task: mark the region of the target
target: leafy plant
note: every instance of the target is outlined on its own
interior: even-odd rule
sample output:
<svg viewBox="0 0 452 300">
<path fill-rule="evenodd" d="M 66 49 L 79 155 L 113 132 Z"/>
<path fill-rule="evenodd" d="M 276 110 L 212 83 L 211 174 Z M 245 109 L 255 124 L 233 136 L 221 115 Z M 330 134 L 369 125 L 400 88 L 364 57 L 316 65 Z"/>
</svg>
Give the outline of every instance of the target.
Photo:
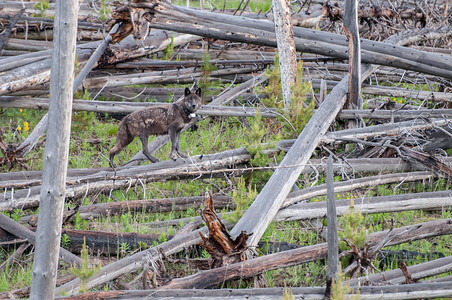
<svg viewBox="0 0 452 300">
<path fill-rule="evenodd" d="M 84 241 L 82 246 L 81 255 L 81 261 L 80 266 L 78 269 L 75 265 L 70 267 L 70 272 L 74 275 L 80 278 L 80 285 L 79 292 L 81 293 L 85 292 L 85 289 L 86 281 L 101 270 L 101 265 L 99 264 L 96 266 L 91 267 L 89 261 L 89 257 L 88 250 L 86 246 L 86 240 L 84 237 Z"/>
<path fill-rule="evenodd" d="M 69 246 L 70 242 L 69 236 L 67 234 L 63 234 L 61 237 L 61 247 L 65 248 Z"/>
<path fill-rule="evenodd" d="M 35 2 L 34 7 L 38 12 L 37 14 L 33 14 L 33 16 L 38 17 L 46 18 L 46 12 L 49 7 L 49 0 L 38 0 L 40 1 L 36 3 Z"/>
<path fill-rule="evenodd" d="M 14 221 L 19 222 L 20 218 L 22 218 L 24 215 L 24 211 L 18 208 L 16 208 L 11 215 L 11 217 Z"/>
<path fill-rule="evenodd" d="M 339 239 L 348 238 L 356 247 L 361 248 L 363 247 L 366 239 L 367 232 L 370 232 L 374 229 L 370 225 L 368 229 L 364 224 L 364 218 L 361 212 L 354 207 L 354 202 L 352 198 L 349 209 L 341 218 L 340 217 L 338 224 L 341 229 L 338 233 Z M 338 244 L 341 251 L 347 249 L 346 242 L 342 241 Z"/>
<path fill-rule="evenodd" d="M 237 184 L 237 189 L 234 189 L 233 192 L 232 199 L 235 205 L 235 209 L 230 215 L 226 215 L 226 219 L 231 222 L 235 223 L 240 219 L 244 212 L 250 205 L 253 202 L 257 195 L 257 191 L 254 186 L 254 190 L 250 185 L 247 189 L 246 187 L 245 180 L 243 177 L 239 177 Z"/>
<path fill-rule="evenodd" d="M 174 35 L 171 35 L 171 39 L 170 43 L 166 49 L 164 49 L 164 57 L 163 55 L 162 60 L 169 60 L 172 56 L 174 53 Z"/>
<path fill-rule="evenodd" d="M 100 6 L 99 10 L 96 10 L 96 12 L 100 21 L 102 21 L 102 22 L 108 19 L 110 15 L 111 9 L 109 5 L 106 2 L 110 0 L 100 0 Z"/>
</svg>

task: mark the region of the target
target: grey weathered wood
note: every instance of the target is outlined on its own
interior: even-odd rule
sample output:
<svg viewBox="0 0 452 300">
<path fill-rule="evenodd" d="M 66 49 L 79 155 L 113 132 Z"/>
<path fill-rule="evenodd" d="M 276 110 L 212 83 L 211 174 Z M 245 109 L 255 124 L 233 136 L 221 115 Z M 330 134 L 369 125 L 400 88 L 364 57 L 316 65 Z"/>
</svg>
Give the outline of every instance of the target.
<svg viewBox="0 0 452 300">
<path fill-rule="evenodd" d="M 363 189 L 368 187 L 381 185 L 400 182 L 408 182 L 429 180 L 435 177 L 434 173 L 430 171 L 421 171 L 419 172 L 385 174 L 352 179 L 344 181 L 335 182 L 333 187 L 336 193 L 342 193 L 351 191 L 357 189 Z M 306 188 L 290 193 L 281 207 L 282 209 L 298 202 L 305 201 L 317 197 L 327 195 L 327 183 Z"/>
<path fill-rule="evenodd" d="M 345 0 L 344 7 L 344 15 L 343 20 L 345 32 L 348 39 L 349 57 L 349 79 L 347 100 L 344 106 L 349 109 L 362 109 L 361 88 L 361 50 L 358 25 L 357 0 Z M 349 127 L 359 127 L 359 120 L 356 120 L 349 123 Z"/>
<path fill-rule="evenodd" d="M 427 262 L 411 266 L 408 266 L 408 272 L 412 275 L 413 279 L 419 279 L 443 273 L 452 270 L 452 256 L 448 256 Z M 368 281 L 377 284 L 385 283 L 392 284 L 401 284 L 405 282 L 405 277 L 400 269 L 393 270 L 387 271 L 381 273 L 369 274 L 368 276 L 352 279 L 347 282 L 352 285 L 356 285 L 362 282 Z"/>
<path fill-rule="evenodd" d="M 11 32 L 17 22 L 24 12 L 26 8 L 22 8 L 22 9 L 18 11 L 10 21 L 6 28 L 0 35 L 0 55 L 1 55 L 3 48 L 6 43 Z"/>
<path fill-rule="evenodd" d="M 344 103 L 346 96 L 346 87 L 348 83 L 348 78 L 344 78 L 331 92 L 319 107 L 309 121 L 295 142 L 279 165 L 282 168 L 276 169 L 267 183 L 249 208 L 231 231 L 231 235 L 235 238 L 244 230 L 248 233 L 254 233 L 249 239 L 249 244 L 253 245 L 257 244 L 268 225 L 276 214 L 313 152 Z M 369 70 L 373 68 L 367 65 L 364 71 L 367 75 L 362 76 L 363 79 L 369 75 Z"/>
<path fill-rule="evenodd" d="M 452 118 L 452 109 L 431 109 L 409 110 L 373 110 L 369 109 L 361 110 L 347 110 L 345 109 L 338 113 L 338 118 L 345 119 L 367 118 L 372 119 L 394 119 L 395 121 L 420 118 Z M 72 109 L 76 111 L 104 112 L 109 113 L 130 113 L 147 107 L 151 105 L 159 105 L 162 103 L 156 102 L 138 102 L 116 101 L 102 101 L 74 99 Z M 253 107 L 244 107 L 234 106 L 236 107 L 212 105 L 203 105 L 196 113 L 205 116 L 223 116 L 254 117 L 257 110 Z M 49 109 L 49 98 L 32 98 L 20 96 L 0 96 L 0 107 L 11 108 Z M 261 116 L 267 118 L 273 118 L 278 116 L 275 108 L 259 108 Z"/>
<path fill-rule="evenodd" d="M 431 192 L 386 196 L 358 198 L 354 199 L 356 207 L 364 214 L 405 211 L 422 209 L 427 210 L 433 210 L 450 209 L 452 206 L 452 191 L 442 191 L 438 192 Z M 300 203 L 292 205 L 280 210 L 276 215 L 274 221 L 291 221 L 315 218 L 324 218 L 327 214 L 327 207 L 326 202 L 313 202 L 311 203 Z M 337 212 L 338 217 L 344 214 L 348 211 L 350 204 L 350 200 L 336 200 Z"/>
<path fill-rule="evenodd" d="M 294 40 L 294 35 L 292 26 L 291 9 L 289 0 L 272 0 L 275 31 L 279 58 L 279 63 L 284 105 L 285 109 L 289 109 L 291 100 L 292 90 L 296 80 L 297 63 L 296 54 L 296 50 Z"/>
<path fill-rule="evenodd" d="M 105 50 L 108 45 L 111 41 L 111 33 L 117 30 L 117 26 L 115 26 L 110 32 L 107 36 L 99 45 L 93 53 L 90 58 L 86 63 L 81 71 L 74 80 L 72 87 L 74 93 L 85 78 L 95 65 L 102 54 Z M 27 145 L 22 152 L 23 157 L 30 152 L 34 147 L 39 140 L 40 136 L 44 135 L 47 129 L 49 120 L 48 119 L 49 117 L 47 112 L 40 121 L 30 134 L 24 141 L 21 145 Z"/>
<path fill-rule="evenodd" d="M 59 1 L 56 5 L 53 59 L 51 74 L 50 90 L 51 104 L 49 108 L 49 121 L 48 136 L 44 153 L 43 174 L 43 183 L 41 189 L 39 218 L 36 236 L 36 247 L 33 265 L 30 299 L 51 299 L 54 293 L 58 266 L 58 256 L 61 233 L 61 227 L 65 196 L 65 190 L 69 145 L 70 129 L 71 123 L 73 86 L 77 25 L 78 1 L 63 2 Z"/>
<path fill-rule="evenodd" d="M 257 300 L 280 299 L 285 291 L 285 287 L 277 287 L 275 288 L 228 289 L 182 289 L 166 290 L 162 289 L 140 290 L 101 291 L 81 294 L 80 297 L 90 297 L 98 299 L 142 299 L 151 298 L 157 300 L 175 300 L 179 299 L 194 300 L 226 299 L 229 300 L 246 300 L 250 299 Z M 443 282 L 439 283 L 432 283 L 379 286 L 363 286 L 359 287 L 359 298 L 365 300 L 373 300 L 381 298 L 402 300 L 405 299 L 421 299 L 448 297 L 452 297 L 452 289 L 449 282 Z M 325 287 L 292 287 L 290 290 L 295 299 L 309 299 L 324 300 Z M 356 289 L 348 293 L 347 297 L 356 297 Z M 61 296 L 54 299 L 67 300 L 76 299 Z"/>
<path fill-rule="evenodd" d="M 331 292 L 331 286 L 334 280 L 339 268 L 338 249 L 337 217 L 334 185 L 333 172 L 333 160 L 331 154 L 327 161 L 326 183 L 327 187 L 327 232 L 328 254 L 328 264 L 326 274 L 326 289 L 325 296 L 330 298 Z"/>
</svg>

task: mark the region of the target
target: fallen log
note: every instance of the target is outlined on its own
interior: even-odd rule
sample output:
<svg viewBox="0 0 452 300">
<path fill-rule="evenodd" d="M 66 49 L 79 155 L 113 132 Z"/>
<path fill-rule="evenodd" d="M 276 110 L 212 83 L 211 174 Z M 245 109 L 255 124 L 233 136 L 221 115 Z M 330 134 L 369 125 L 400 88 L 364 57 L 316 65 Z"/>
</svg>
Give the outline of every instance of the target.
<svg viewBox="0 0 452 300">
<path fill-rule="evenodd" d="M 191 300 L 216 299 L 239 300 L 256 299 L 254 300 L 277 299 L 282 298 L 287 289 L 283 287 L 278 287 L 274 288 L 226 289 L 208 289 L 204 290 L 190 289 L 178 289 L 166 290 L 162 289 L 144 290 L 129 290 L 89 292 L 73 296 L 65 296 L 55 297 L 55 299 L 64 300 L 104 299 L 130 299 L 135 298 L 139 299 L 149 297 L 156 300 L 184 299 Z M 430 283 L 402 285 L 376 286 L 363 286 L 354 288 L 346 295 L 351 298 L 357 295 L 357 291 L 359 288 L 359 298 L 365 300 L 373 300 L 382 297 L 401 300 L 408 299 L 426 299 L 446 297 L 452 297 L 452 289 L 447 281 L 440 283 Z M 290 294 L 297 299 L 324 299 L 325 291 L 325 287 L 291 287 Z"/>
<path fill-rule="evenodd" d="M 411 110 L 373 110 L 369 109 L 363 110 L 344 110 L 338 113 L 338 118 L 345 119 L 357 119 L 361 118 L 376 119 L 392 119 L 397 122 L 403 120 L 421 118 L 452 118 L 452 109 L 433 109 Z M 102 101 L 73 99 L 73 111 L 83 111 L 126 114 L 154 105 L 159 105 L 162 103 L 156 102 L 138 102 L 116 101 Z M 224 116 L 247 117 L 255 117 L 257 109 L 253 107 L 239 107 L 203 105 L 196 113 L 203 116 Z M 13 108 L 48 109 L 49 105 L 49 98 L 34 98 L 15 96 L 0 96 L 0 107 Z M 259 107 L 260 116 L 266 118 L 274 118 L 278 116 L 276 109 Z"/>
<path fill-rule="evenodd" d="M 452 191 L 442 191 L 440 192 L 429 192 L 410 194 L 395 195 L 389 196 L 367 197 L 357 198 L 353 199 L 356 207 L 362 214 L 367 214 L 402 211 L 423 209 L 426 210 L 437 210 L 448 209 L 452 207 Z M 327 216 L 327 207 L 326 202 L 322 201 L 321 202 L 301 203 L 291 205 L 278 211 L 274 219 L 276 221 L 290 221 L 306 219 L 323 218 Z M 351 200 L 337 200 L 336 205 L 338 217 L 349 211 Z"/>
<path fill-rule="evenodd" d="M 25 10 L 23 7 L 22 9 L 18 11 L 10 21 L 6 27 L 6 29 L 2 31 L 2 32 L 0 35 L 0 56 L 2 52 L 2 51 L 9 36 L 15 26 L 17 22 L 24 12 Z"/>
<path fill-rule="evenodd" d="M 81 206 L 77 208 L 70 208 L 64 212 L 71 214 L 79 213 L 78 218 L 85 220 L 90 220 L 97 218 L 118 215 L 125 213 L 140 213 L 144 212 L 151 213 L 159 213 L 175 211 L 183 211 L 192 208 L 198 209 L 202 204 L 205 198 L 201 196 L 193 196 L 191 197 L 183 197 L 171 198 L 125 201 L 94 204 Z M 222 195 L 213 195 L 213 200 L 215 205 L 218 209 L 227 208 L 234 208 L 235 206 L 230 196 Z M 36 224 L 37 220 L 37 216 L 36 215 L 21 217 L 20 222 L 32 225 Z"/>
<path fill-rule="evenodd" d="M 127 273 L 133 272 L 143 267 L 143 259 L 151 262 L 159 259 L 162 251 L 168 256 L 176 253 L 192 245 L 198 244 L 201 240 L 199 233 L 205 234 L 208 228 L 204 227 L 188 234 L 171 240 L 146 250 L 144 250 L 112 263 L 105 266 L 96 274 L 89 279 L 85 284 L 84 288 L 89 289 L 103 283 L 107 282 Z M 77 278 L 64 284 L 56 289 L 55 296 L 60 296 L 62 291 L 70 295 L 76 293 L 79 289 L 81 279 Z"/>
<path fill-rule="evenodd" d="M 435 260 L 415 265 L 410 266 L 407 268 L 412 277 L 417 280 L 433 276 L 447 272 L 452 270 L 452 256 L 446 256 L 448 257 L 439 258 Z M 400 284 L 404 283 L 405 277 L 403 273 L 400 269 L 392 270 L 374 274 L 370 274 L 367 276 L 353 279 L 346 281 L 351 285 L 363 285 L 367 283 L 378 284 L 386 283 L 387 284 Z"/>
<path fill-rule="evenodd" d="M 265 271 L 287 267 L 315 260 L 324 259 L 327 257 L 327 243 L 317 244 L 318 245 L 307 246 L 274 254 L 259 257 L 211 270 L 202 271 L 190 276 L 171 280 L 168 284 L 163 287 L 169 289 L 197 288 L 199 289 L 213 287 L 226 281 L 246 278 L 260 274 Z M 394 238 L 386 245 L 389 246 L 411 241 L 415 239 L 421 239 L 427 236 L 434 236 L 448 234 L 452 233 L 452 219 L 444 219 L 446 220 L 435 221 L 412 225 L 394 229 L 391 235 Z M 376 245 L 387 233 L 387 231 L 381 231 L 369 235 L 366 241 L 369 246 Z"/>
<path fill-rule="evenodd" d="M 18 237 L 26 239 L 34 246 L 36 239 L 35 233 L 4 215 L 0 213 L 0 227 L 6 231 L 17 236 Z M 60 248 L 59 254 L 60 258 L 67 262 L 67 263 L 71 265 L 75 265 L 79 266 L 81 261 L 79 257 L 62 248 Z"/>
</svg>

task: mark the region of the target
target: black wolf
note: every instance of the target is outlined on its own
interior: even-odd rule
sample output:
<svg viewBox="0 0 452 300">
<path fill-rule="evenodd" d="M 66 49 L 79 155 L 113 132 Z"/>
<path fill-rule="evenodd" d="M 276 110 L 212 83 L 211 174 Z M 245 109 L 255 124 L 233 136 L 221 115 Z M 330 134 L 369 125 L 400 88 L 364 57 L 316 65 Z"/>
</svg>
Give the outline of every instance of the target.
<svg viewBox="0 0 452 300">
<path fill-rule="evenodd" d="M 186 123 L 189 123 L 190 119 L 195 116 L 194 112 L 198 109 L 201 104 L 201 90 L 199 87 L 194 93 L 187 87 L 184 92 L 184 98 L 173 103 L 151 106 L 143 110 L 134 112 L 129 114 L 120 122 L 116 138 L 116 144 L 110 151 L 110 166 L 114 167 L 113 159 L 121 150 L 133 141 L 134 137 L 138 136 L 142 142 L 143 154 L 151 161 L 155 163 L 159 160 L 149 154 L 148 145 L 148 135 L 160 135 L 169 134 L 172 145 L 171 152 L 171 158 L 176 160 L 175 150 L 180 157 L 188 157 L 179 151 L 179 139 L 180 133 Z"/>
</svg>

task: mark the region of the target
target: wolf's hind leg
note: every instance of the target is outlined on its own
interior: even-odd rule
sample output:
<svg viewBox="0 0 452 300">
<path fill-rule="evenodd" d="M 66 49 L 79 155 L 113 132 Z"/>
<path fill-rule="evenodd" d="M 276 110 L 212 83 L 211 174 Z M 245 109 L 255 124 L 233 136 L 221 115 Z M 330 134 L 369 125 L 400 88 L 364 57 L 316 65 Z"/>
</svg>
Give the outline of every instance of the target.
<svg viewBox="0 0 452 300">
<path fill-rule="evenodd" d="M 142 144 L 142 151 L 145 156 L 152 162 L 154 163 L 159 162 L 159 160 L 151 155 L 150 154 L 148 148 L 148 136 L 144 134 L 140 135 L 140 137 Z"/>
</svg>

